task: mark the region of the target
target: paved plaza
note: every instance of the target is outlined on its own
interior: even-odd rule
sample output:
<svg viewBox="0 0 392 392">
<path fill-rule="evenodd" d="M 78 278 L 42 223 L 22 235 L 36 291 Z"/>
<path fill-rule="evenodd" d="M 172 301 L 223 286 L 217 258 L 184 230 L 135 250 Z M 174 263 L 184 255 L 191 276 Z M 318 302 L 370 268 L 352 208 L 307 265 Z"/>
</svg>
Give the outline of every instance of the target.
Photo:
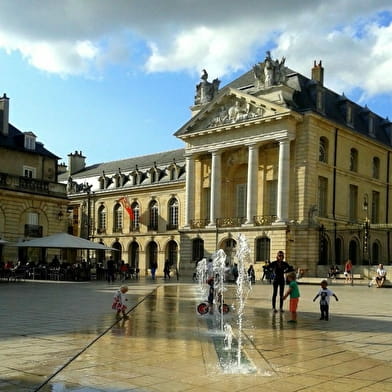
<svg viewBox="0 0 392 392">
<path fill-rule="evenodd" d="M 34 282 L 0 283 L 0 340 L 0 391 L 87 392 L 165 391 L 169 392 L 184 391 L 194 392 L 219 391 L 348 391 L 392 391 L 392 289 L 369 288 L 365 285 L 346 286 L 342 284 L 330 285 L 341 301 L 331 300 L 330 321 L 320 321 L 318 303 L 311 302 L 318 290 L 318 285 L 300 285 L 301 295 L 297 325 L 287 324 L 288 312 L 275 314 L 271 312 L 271 285 L 259 283 L 254 285 L 246 303 L 241 343 L 243 347 L 241 360 L 250 370 L 246 374 L 236 367 L 224 366 L 222 360 L 232 353 L 228 350 L 215 315 L 197 316 L 195 309 L 200 299 L 200 290 L 197 284 L 190 282 L 141 279 L 129 282 L 128 302 L 129 319 L 117 321 L 111 307 L 113 294 L 118 285 L 109 286 L 106 282 Z M 235 311 L 231 311 L 225 319 L 234 329 L 234 342 L 238 341 Z M 230 286 L 226 294 L 227 304 L 234 304 L 234 286 Z M 239 363 L 234 355 L 233 364 Z"/>
</svg>

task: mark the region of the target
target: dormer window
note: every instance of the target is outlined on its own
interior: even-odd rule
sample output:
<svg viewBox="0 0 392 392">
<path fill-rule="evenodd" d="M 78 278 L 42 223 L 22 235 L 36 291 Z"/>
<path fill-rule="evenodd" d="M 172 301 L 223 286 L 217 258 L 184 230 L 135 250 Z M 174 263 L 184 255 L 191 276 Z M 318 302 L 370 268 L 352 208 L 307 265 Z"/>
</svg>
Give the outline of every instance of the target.
<svg viewBox="0 0 392 392">
<path fill-rule="evenodd" d="M 368 130 L 369 136 L 374 137 L 375 137 L 375 128 L 374 123 L 375 123 L 373 114 L 369 114 L 368 119 Z"/>
<path fill-rule="evenodd" d="M 351 104 L 347 103 L 346 116 L 346 121 L 347 125 L 352 126 L 353 126 L 353 108 Z"/>
<path fill-rule="evenodd" d="M 29 150 L 35 150 L 36 144 L 36 136 L 31 132 L 28 132 L 24 133 L 24 147 Z"/>
</svg>

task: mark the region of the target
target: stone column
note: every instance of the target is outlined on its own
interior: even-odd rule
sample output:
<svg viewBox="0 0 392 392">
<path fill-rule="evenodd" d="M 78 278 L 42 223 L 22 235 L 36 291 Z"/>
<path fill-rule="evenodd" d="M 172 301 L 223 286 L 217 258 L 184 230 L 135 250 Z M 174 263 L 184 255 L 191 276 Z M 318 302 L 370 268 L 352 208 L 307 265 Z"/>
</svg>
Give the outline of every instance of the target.
<svg viewBox="0 0 392 392">
<path fill-rule="evenodd" d="M 254 216 L 256 215 L 257 207 L 258 178 L 259 149 L 256 144 L 248 145 L 248 162 L 247 185 L 247 195 L 246 218 L 245 225 L 254 225 Z"/>
<path fill-rule="evenodd" d="M 289 194 L 290 168 L 290 140 L 286 138 L 279 141 L 279 156 L 278 179 L 277 202 L 277 223 L 286 223 L 288 220 Z"/>
<path fill-rule="evenodd" d="M 194 184 L 195 176 L 195 162 L 193 156 L 190 155 L 185 157 L 186 163 L 186 177 L 185 200 L 185 228 L 190 228 L 191 222 L 194 218 L 195 202 L 194 197 L 195 189 L 195 182 Z"/>
<path fill-rule="evenodd" d="M 211 175 L 210 210 L 210 221 L 208 226 L 216 226 L 216 219 L 220 216 L 220 211 L 221 179 L 221 151 L 212 151 Z"/>
</svg>

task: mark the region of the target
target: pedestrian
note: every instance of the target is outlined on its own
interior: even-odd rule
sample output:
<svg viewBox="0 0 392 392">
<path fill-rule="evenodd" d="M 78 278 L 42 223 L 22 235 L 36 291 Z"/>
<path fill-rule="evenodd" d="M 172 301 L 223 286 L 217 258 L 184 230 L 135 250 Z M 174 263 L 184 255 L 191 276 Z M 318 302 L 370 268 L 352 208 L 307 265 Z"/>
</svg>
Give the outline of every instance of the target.
<svg viewBox="0 0 392 392">
<path fill-rule="evenodd" d="M 108 283 L 114 283 L 115 279 L 115 275 L 116 271 L 115 262 L 112 256 L 111 255 L 109 259 L 107 262 L 107 279 Z"/>
<path fill-rule="evenodd" d="M 298 285 L 296 281 L 296 271 L 292 271 L 287 274 L 287 278 L 289 283 L 289 287 L 284 295 L 283 300 L 285 300 L 289 295 L 290 297 L 289 310 L 291 315 L 291 319 L 287 321 L 290 323 L 297 323 L 297 310 L 300 294 L 299 288 Z"/>
<path fill-rule="evenodd" d="M 277 254 L 277 257 L 276 261 L 272 262 L 269 267 L 270 273 L 273 274 L 273 287 L 272 304 L 272 308 L 275 313 L 277 312 L 276 305 L 276 300 L 279 288 L 279 301 L 280 311 L 283 312 L 283 298 L 285 283 L 285 273 L 289 271 L 290 267 L 288 263 L 284 261 L 284 252 L 280 250 Z"/>
<path fill-rule="evenodd" d="M 151 274 L 152 278 L 152 280 L 155 280 L 156 271 L 158 267 L 158 265 L 156 261 L 152 261 L 150 265 Z"/>
<path fill-rule="evenodd" d="M 123 283 L 128 277 L 128 264 L 125 263 L 124 260 L 121 260 L 120 270 L 121 280 Z"/>
<path fill-rule="evenodd" d="M 167 258 L 164 264 L 164 279 L 166 279 L 166 278 L 170 280 L 170 263 L 168 259 Z"/>
<path fill-rule="evenodd" d="M 128 319 L 128 317 L 125 312 L 127 308 L 125 304 L 126 300 L 127 302 L 126 293 L 128 292 L 128 288 L 126 285 L 122 285 L 119 290 L 116 291 L 114 296 L 113 298 L 112 309 L 116 310 L 116 316 L 118 319 L 122 313 L 123 319 Z"/>
<path fill-rule="evenodd" d="M 329 305 L 330 297 L 333 296 L 338 302 L 338 299 L 334 292 L 328 288 L 328 284 L 327 280 L 322 280 L 321 283 L 321 288 L 318 292 L 316 296 L 314 297 L 313 302 L 319 297 L 320 297 L 320 314 L 321 312 L 320 320 L 324 320 L 328 321 L 329 319 Z"/>
<path fill-rule="evenodd" d="M 253 284 L 255 284 L 255 271 L 253 265 L 250 265 L 247 271 L 249 281 Z"/>
<path fill-rule="evenodd" d="M 352 263 L 350 259 L 349 258 L 345 264 L 344 277 L 345 275 L 345 283 L 349 283 L 353 284 L 353 275 L 352 271 L 353 267 Z"/>
</svg>

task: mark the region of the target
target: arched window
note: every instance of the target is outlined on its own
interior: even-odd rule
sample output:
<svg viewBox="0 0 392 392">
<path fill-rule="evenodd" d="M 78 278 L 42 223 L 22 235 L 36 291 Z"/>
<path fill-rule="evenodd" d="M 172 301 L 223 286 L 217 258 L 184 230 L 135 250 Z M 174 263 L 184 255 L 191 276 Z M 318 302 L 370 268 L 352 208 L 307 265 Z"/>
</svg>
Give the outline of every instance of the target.
<svg viewBox="0 0 392 392">
<path fill-rule="evenodd" d="M 151 230 L 157 231 L 158 229 L 158 216 L 159 218 L 158 211 L 158 205 L 157 201 L 154 200 L 150 202 L 149 209 L 149 224 L 148 229 Z"/>
<path fill-rule="evenodd" d="M 350 151 L 350 171 L 358 172 L 358 151 L 354 148 L 353 147 Z"/>
<path fill-rule="evenodd" d="M 372 177 L 376 179 L 379 179 L 380 171 L 380 161 L 378 157 L 374 157 L 373 160 L 372 173 Z"/>
<path fill-rule="evenodd" d="M 378 241 L 374 241 L 372 245 L 371 262 L 373 264 L 379 264 L 380 262 L 380 245 Z"/>
<path fill-rule="evenodd" d="M 166 252 L 167 256 L 166 258 L 169 260 L 169 264 L 172 266 L 177 266 L 178 251 L 178 247 L 177 243 L 173 240 L 172 240 L 168 242 L 168 243 Z"/>
<path fill-rule="evenodd" d="M 328 139 L 324 137 L 322 137 L 320 138 L 319 149 L 319 161 L 324 163 L 328 163 Z"/>
<path fill-rule="evenodd" d="M 98 229 L 98 234 L 107 232 L 106 231 L 106 210 L 104 206 L 102 205 L 101 205 L 98 210 L 98 226 L 97 231 Z"/>
<path fill-rule="evenodd" d="M 195 262 L 201 260 L 204 256 L 204 243 L 203 239 L 199 238 L 195 238 L 197 239 L 193 239 L 192 244 L 192 259 L 191 261 Z"/>
<path fill-rule="evenodd" d="M 137 202 L 133 202 L 131 206 L 133 213 L 134 218 L 132 222 L 131 223 L 131 231 L 139 231 L 140 229 L 140 208 L 138 203 Z"/>
<path fill-rule="evenodd" d="M 168 207 L 168 230 L 178 229 L 178 201 L 176 198 L 172 198 L 169 202 Z"/>
<path fill-rule="evenodd" d="M 147 250 L 148 262 L 149 269 L 150 268 L 153 263 L 158 263 L 158 248 L 156 242 L 152 241 L 148 244 Z"/>
<path fill-rule="evenodd" d="M 113 232 L 116 233 L 122 232 L 123 222 L 123 211 L 122 206 L 118 203 L 114 206 L 113 215 Z"/>
<path fill-rule="evenodd" d="M 256 253 L 255 251 L 256 257 L 256 262 L 267 261 L 271 260 L 270 259 L 270 239 L 267 237 L 256 238 Z"/>
</svg>

